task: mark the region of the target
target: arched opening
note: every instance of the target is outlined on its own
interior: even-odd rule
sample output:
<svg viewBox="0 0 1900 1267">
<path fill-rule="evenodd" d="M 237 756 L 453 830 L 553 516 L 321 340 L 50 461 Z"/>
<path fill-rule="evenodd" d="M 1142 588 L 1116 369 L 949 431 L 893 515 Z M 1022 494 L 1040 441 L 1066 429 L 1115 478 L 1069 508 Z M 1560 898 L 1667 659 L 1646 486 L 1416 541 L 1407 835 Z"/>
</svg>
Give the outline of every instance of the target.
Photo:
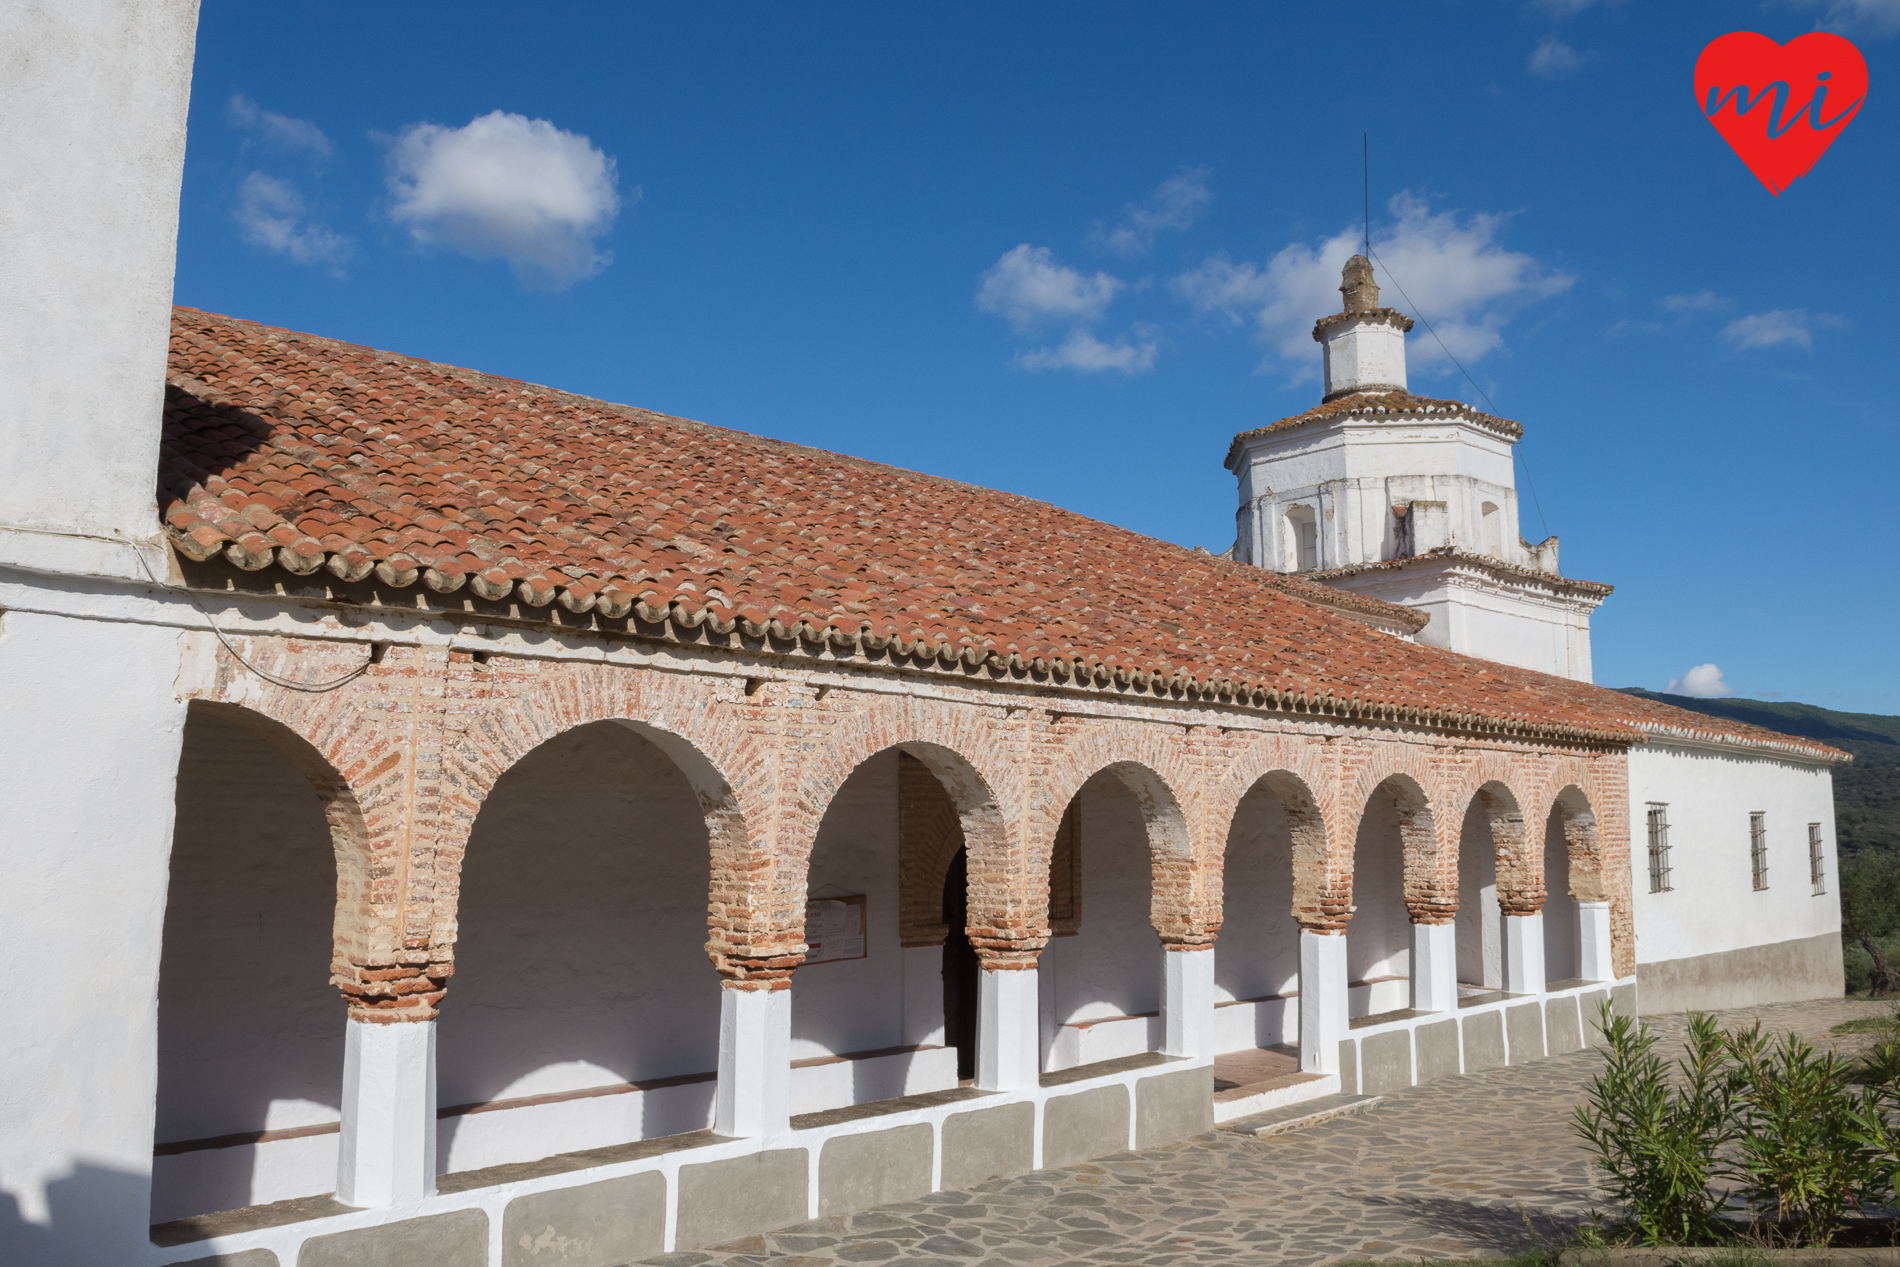
<svg viewBox="0 0 1900 1267">
<path fill-rule="evenodd" d="M 1421 787 L 1407 775 L 1393 775 L 1374 789 L 1361 816 L 1355 844 L 1353 879 L 1353 913 L 1347 934 L 1348 1016 L 1355 1018 L 1408 1008 L 1412 1000 L 1412 927 L 1406 900 L 1407 854 L 1430 852 L 1434 845 L 1432 816 Z"/>
<path fill-rule="evenodd" d="M 1074 908 L 1063 934 L 1052 938 L 1038 962 L 1044 1070 L 1050 1072 L 1161 1049 L 1164 1037 L 1161 1017 L 1162 987 L 1156 921 L 1167 918 L 1156 906 L 1154 876 L 1176 854 L 1185 855 L 1185 829 L 1172 795 L 1154 772 L 1134 763 L 1117 763 L 1094 773 L 1073 796 L 1062 820 L 1071 836 L 1065 882 L 1073 888 Z M 1062 849 L 1051 850 L 1058 870 L 1063 869 Z"/>
<path fill-rule="evenodd" d="M 1308 571 L 1319 567 L 1318 521 L 1312 507 L 1297 504 L 1285 512 L 1285 543 L 1286 569 L 1292 571 Z"/>
<path fill-rule="evenodd" d="M 193 703 L 189 709 L 180 757 L 158 989 L 158 1069 L 151 1216 L 154 1222 L 332 1191 L 335 1187 L 345 1025 L 343 1004 L 329 980 L 337 902 L 336 843 L 310 772 L 323 764 L 315 750 L 270 720 L 227 706 Z"/>
<path fill-rule="evenodd" d="M 1238 804 L 1228 832 L 1223 869 L 1223 920 L 1215 965 L 1214 1014 L 1215 1089 L 1217 1097 L 1239 1098 L 1266 1090 L 1299 1072 L 1300 925 L 1295 915 L 1295 858 L 1314 863 L 1324 857 L 1324 828 L 1315 800 L 1298 777 L 1280 770 L 1258 780 Z"/>
<path fill-rule="evenodd" d="M 628 721 L 600 721 L 565 730 L 527 753 L 496 781 L 473 824 L 460 874 L 456 978 L 442 1006 L 437 1037 L 438 1101 L 445 1115 L 439 1157 L 443 1171 L 459 1171 L 702 1129 L 710 1126 L 718 1061 L 720 981 L 705 952 L 711 865 L 707 819 L 718 798 L 701 799 L 710 765 L 679 737 Z"/>
<path fill-rule="evenodd" d="M 1562 789 L 1554 803 L 1546 825 L 1544 848 L 1545 903 L 1543 913 L 1546 976 L 1551 983 L 1588 979 L 1607 979 L 1611 974 L 1596 965 L 1585 965 L 1583 902 L 1601 903 L 1603 897 L 1596 845 L 1596 821 L 1587 799 L 1580 790 L 1573 786 Z"/>
<path fill-rule="evenodd" d="M 1503 559 L 1503 538 L 1501 513 L 1497 504 L 1486 500 L 1481 507 L 1481 536 L 1483 551 L 1490 558 Z"/>
<path fill-rule="evenodd" d="M 1499 990 L 1503 988 L 1503 960 L 1501 916 L 1497 890 L 1497 863 L 1489 816 L 1481 800 L 1475 796 L 1467 808 L 1461 830 L 1458 865 L 1459 879 L 1459 904 L 1456 920 L 1457 981 L 1461 995 Z"/>
</svg>

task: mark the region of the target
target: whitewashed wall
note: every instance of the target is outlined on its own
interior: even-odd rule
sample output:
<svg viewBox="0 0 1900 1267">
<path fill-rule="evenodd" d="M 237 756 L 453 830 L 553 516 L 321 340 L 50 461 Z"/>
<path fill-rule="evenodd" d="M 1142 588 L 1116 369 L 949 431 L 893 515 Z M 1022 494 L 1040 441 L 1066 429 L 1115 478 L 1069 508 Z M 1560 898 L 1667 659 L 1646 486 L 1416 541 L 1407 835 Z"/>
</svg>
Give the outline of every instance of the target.
<svg viewBox="0 0 1900 1267">
<path fill-rule="evenodd" d="M 1830 767 L 1771 754 L 1652 738 L 1630 750 L 1630 831 L 1640 1006 L 1644 1012 L 1814 997 L 1841 992 L 1839 904 Z M 1668 803 L 1673 892 L 1649 893 L 1647 866 L 1647 802 Z M 1757 892 L 1751 884 L 1749 814 L 1766 813 L 1769 887 Z M 1814 895 L 1809 877 L 1807 823 L 1822 823 L 1827 893 Z"/>
<path fill-rule="evenodd" d="M 1242 800 L 1229 833 L 1224 866 L 1223 924 L 1215 949 L 1216 1051 L 1229 1051 L 1280 1044 L 1297 1040 L 1297 1008 L 1282 1001 L 1299 990 L 1299 927 L 1292 915 L 1292 840 L 1284 812 L 1276 795 L 1259 785 Z M 1279 997 L 1268 1004 L 1249 1001 Z"/>
<path fill-rule="evenodd" d="M 1404 901 L 1403 855 L 1396 808 L 1385 792 L 1374 792 L 1362 816 L 1354 853 L 1353 902 L 1355 909 L 1346 931 L 1350 1013 L 1354 1018 L 1411 1006 L 1410 989 L 1412 925 Z"/>
<path fill-rule="evenodd" d="M 157 1143 L 168 1144 L 339 1121 L 345 1009 L 329 978 L 336 885 L 333 844 L 320 804 L 307 779 L 256 733 L 226 716 L 195 708 L 187 721 L 178 772 L 177 801 L 158 988 L 159 1073 L 156 1114 Z M 162 1156 L 154 1159 L 152 1221 L 331 1191 L 335 1184 L 333 1140 L 280 1146 L 233 1146 Z"/>
<path fill-rule="evenodd" d="M 1044 1033 L 1045 1068 L 1052 1070 L 1158 1048 L 1162 950 L 1150 918 L 1151 859 L 1144 821 L 1134 798 L 1114 776 L 1104 773 L 1090 780 L 1081 791 L 1081 931 L 1074 937 L 1052 938 L 1040 959 L 1039 982 Z"/>
<path fill-rule="evenodd" d="M 0 930 L 0 1070 L 0 1262 L 141 1262 L 146 1253 L 157 1058 L 156 996 L 174 785 L 186 709 L 176 693 L 180 635 L 172 628 L 43 615 L 14 606 L 30 596 L 13 589 L 0 623 L 0 799 Z"/>
</svg>

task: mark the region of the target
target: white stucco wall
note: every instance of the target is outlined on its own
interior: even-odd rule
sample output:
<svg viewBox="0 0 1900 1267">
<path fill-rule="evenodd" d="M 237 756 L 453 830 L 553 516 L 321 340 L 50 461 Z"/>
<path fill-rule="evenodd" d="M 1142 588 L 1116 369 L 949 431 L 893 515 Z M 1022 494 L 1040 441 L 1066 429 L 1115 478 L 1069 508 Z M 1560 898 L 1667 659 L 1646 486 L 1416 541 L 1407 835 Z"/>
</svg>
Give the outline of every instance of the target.
<svg viewBox="0 0 1900 1267">
<path fill-rule="evenodd" d="M 58 541 L 7 531 L 14 529 L 150 538 L 157 534 L 154 494 L 186 119 L 196 24 L 197 0 L 23 0 L 0 8 L 0 173 L 0 392 L 0 558 L 41 561 Z"/>
<path fill-rule="evenodd" d="M 1148 1024 L 1144 1016 L 1160 1011 L 1161 947 L 1150 918 L 1151 862 L 1145 826 L 1134 798 L 1113 775 L 1101 774 L 1090 780 L 1081 791 L 1081 931 L 1073 937 L 1052 938 L 1039 961 L 1045 1068 L 1052 1069 L 1157 1047 L 1159 1024 Z M 1144 1017 L 1140 1023 L 1122 1023 L 1114 1035 L 1112 1052 L 1099 1046 L 1104 1034 L 1092 1034 L 1096 1047 L 1076 1043 L 1076 1035 L 1059 1035 L 1060 1028 L 1116 1017 Z"/>
<path fill-rule="evenodd" d="M 1376 791 L 1368 802 L 1355 843 L 1353 882 L 1354 912 L 1347 929 L 1347 967 L 1351 1017 L 1358 1017 L 1410 1006 L 1411 924 L 1404 902 L 1404 874 L 1397 812 L 1388 795 Z"/>
<path fill-rule="evenodd" d="M 720 982 L 704 951 L 710 866 L 703 815 L 687 779 L 655 745 L 619 722 L 600 722 L 558 735 L 527 755 L 499 780 L 476 819 L 464 862 L 458 911 L 457 968 L 438 1021 L 438 1103 L 445 1107 L 710 1072 L 717 1068 Z M 655 1092 L 636 1092 L 558 1107 L 523 1108 L 447 1119 L 440 1163 L 445 1172 L 702 1128 L 710 1123 L 712 1083 Z"/>
<path fill-rule="evenodd" d="M 1629 750 L 1631 867 L 1638 961 L 1649 964 L 1838 933 L 1840 924 L 1831 773 L 1828 766 L 1776 756 L 1652 739 Z M 1673 892 L 1649 893 L 1646 803 L 1668 803 Z M 1751 882 L 1749 813 L 1766 813 L 1769 888 L 1756 892 Z M 1809 879 L 1807 823 L 1821 822 L 1828 892 L 1815 896 Z"/>
<path fill-rule="evenodd" d="M 145 1255 L 157 1058 L 156 995 L 175 775 L 186 710 L 176 695 L 180 635 L 175 629 L 8 611 L 0 620 L 0 763 L 5 812 L 0 814 L 0 1016 L 0 1262 L 88 1264 L 141 1261 Z"/>
<path fill-rule="evenodd" d="M 336 885 L 333 844 L 318 800 L 305 777 L 253 731 L 223 715 L 193 709 L 187 722 L 178 771 L 177 800 L 159 981 L 159 1075 L 156 1114 L 157 1143 L 166 1144 L 339 1121 L 345 1010 L 329 978 Z M 152 1221 L 331 1191 L 335 1184 L 333 1139 L 295 1144 L 206 1149 L 154 1159 Z"/>
<path fill-rule="evenodd" d="M 1229 833 L 1224 865 L 1223 923 L 1215 949 L 1216 1051 L 1227 1051 L 1285 1043 L 1297 1040 L 1297 1007 L 1281 1002 L 1252 1005 L 1244 1001 L 1296 997 L 1299 989 L 1299 926 L 1292 914 L 1292 841 L 1286 818 L 1276 795 L 1259 785 L 1241 801 Z"/>
<path fill-rule="evenodd" d="M 1424 611 L 1431 619 L 1415 636 L 1420 643 L 1581 681 L 1592 681 L 1590 619 L 1599 598 L 1564 592 L 1559 582 L 1546 583 L 1530 578 L 1487 576 L 1481 564 L 1467 560 L 1438 558 L 1417 560 L 1402 567 L 1338 577 L 1328 581 L 1337 588 Z"/>
</svg>

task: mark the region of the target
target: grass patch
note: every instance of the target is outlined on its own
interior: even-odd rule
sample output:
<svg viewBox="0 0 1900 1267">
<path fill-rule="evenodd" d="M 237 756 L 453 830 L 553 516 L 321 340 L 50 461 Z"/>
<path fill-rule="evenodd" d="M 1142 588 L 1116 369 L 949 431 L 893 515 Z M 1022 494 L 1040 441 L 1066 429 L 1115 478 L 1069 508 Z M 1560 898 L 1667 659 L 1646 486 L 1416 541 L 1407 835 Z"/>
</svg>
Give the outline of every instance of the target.
<svg viewBox="0 0 1900 1267">
<path fill-rule="evenodd" d="M 1829 1033 L 1838 1035 L 1879 1032 L 1894 1028 L 1894 1017 L 1888 1014 L 1876 1014 L 1847 1021 L 1832 1027 Z"/>
</svg>

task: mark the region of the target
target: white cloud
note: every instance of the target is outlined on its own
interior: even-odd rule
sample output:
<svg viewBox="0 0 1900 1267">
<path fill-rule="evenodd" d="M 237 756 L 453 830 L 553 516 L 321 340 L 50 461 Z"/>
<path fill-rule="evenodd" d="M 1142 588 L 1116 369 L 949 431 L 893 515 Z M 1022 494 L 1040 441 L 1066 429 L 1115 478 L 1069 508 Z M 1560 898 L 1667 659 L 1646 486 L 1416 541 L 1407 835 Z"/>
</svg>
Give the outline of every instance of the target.
<svg viewBox="0 0 1900 1267">
<path fill-rule="evenodd" d="M 1397 222 L 1373 236 L 1383 303 L 1417 315 L 1392 282 L 1394 273 L 1453 354 L 1468 364 L 1502 346 L 1501 330 L 1515 308 L 1568 290 L 1575 277 L 1546 269 L 1528 254 L 1507 250 L 1496 241 L 1504 217 L 1481 214 L 1460 221 L 1455 212 L 1432 213 L 1426 203 L 1405 191 L 1392 198 L 1387 207 Z M 1310 336 L 1315 319 L 1341 310 L 1340 275 L 1346 260 L 1362 248 L 1359 229 L 1349 228 L 1315 246 L 1292 242 L 1261 267 L 1217 256 L 1171 280 L 1170 290 L 1198 310 L 1254 325 L 1263 343 L 1300 381 L 1318 373 L 1321 352 Z M 1413 369 L 1449 368 L 1437 343 L 1421 329 L 1408 342 L 1408 359 Z"/>
<path fill-rule="evenodd" d="M 1825 7 L 1817 24 L 1820 28 L 1884 37 L 1900 33 L 1900 0 L 1793 0 L 1797 6 L 1803 8 Z"/>
<path fill-rule="evenodd" d="M 1057 347 L 1039 349 L 1019 355 L 1015 362 L 1019 367 L 1030 370 L 1069 369 L 1085 372 L 1117 370 L 1130 375 L 1150 371 L 1156 358 L 1157 344 L 1152 338 L 1141 338 L 1147 331 L 1138 328 L 1135 333 L 1140 341 L 1132 343 L 1123 337 L 1112 344 L 1102 342 L 1085 330 L 1075 330 Z"/>
<path fill-rule="evenodd" d="M 1091 277 L 1057 262 L 1049 249 L 1023 243 L 1002 255 L 995 265 L 982 274 L 975 301 L 978 308 L 1004 317 L 1019 329 L 1028 329 L 1051 320 L 1090 321 L 1098 319 L 1125 283 L 1101 271 Z"/>
<path fill-rule="evenodd" d="M 1548 79 L 1560 79 L 1574 73 L 1583 66 L 1586 58 L 1570 45 L 1556 36 L 1552 35 L 1544 38 L 1536 45 L 1528 61 L 1529 73 Z"/>
<path fill-rule="evenodd" d="M 1672 679 L 1665 688 L 1664 693 L 1700 698 L 1716 698 L 1736 694 L 1724 681 L 1722 671 L 1714 663 L 1706 663 L 1692 668 L 1681 677 Z"/>
<path fill-rule="evenodd" d="M 1089 234 L 1089 243 L 1096 249 L 1127 257 L 1144 255 L 1151 249 L 1156 235 L 1163 230 L 1183 230 L 1190 226 L 1213 196 L 1206 183 L 1211 173 L 1206 167 L 1185 170 L 1163 182 L 1146 201 L 1127 205 L 1122 223 L 1110 228 L 1097 224 Z"/>
<path fill-rule="evenodd" d="M 424 123 L 412 124 L 390 141 L 387 182 L 395 201 L 390 213 L 420 244 L 445 247 L 477 259 L 506 259 L 520 282 L 540 288 L 561 289 L 596 273 L 611 261 L 611 254 L 597 249 L 597 239 L 609 230 L 620 208 L 614 159 L 592 145 L 587 137 L 559 129 L 550 122 L 494 110 L 459 129 Z"/>
<path fill-rule="evenodd" d="M 1731 301 L 1705 288 L 1697 292 L 1663 296 L 1656 301 L 1659 307 L 1671 313 L 1684 313 L 1721 310 L 1730 306 Z"/>
<path fill-rule="evenodd" d="M 308 151 L 316 158 L 327 158 L 331 153 L 331 143 L 323 132 L 312 122 L 283 115 L 261 108 L 254 100 L 243 94 L 235 94 L 227 101 L 226 116 L 228 125 L 253 134 L 268 147 L 288 151 Z"/>
<path fill-rule="evenodd" d="M 1792 346 L 1812 348 L 1812 328 L 1840 328 L 1846 324 L 1841 318 L 1829 314 L 1808 312 L 1802 309 L 1779 309 L 1734 319 L 1722 330 L 1722 336 L 1740 349 Z"/>
<path fill-rule="evenodd" d="M 284 255 L 300 263 L 322 263 L 337 271 L 351 254 L 352 241 L 321 224 L 308 220 L 306 207 L 300 192 L 291 182 L 253 171 L 241 183 L 234 217 L 242 228 L 244 241 Z"/>
</svg>

